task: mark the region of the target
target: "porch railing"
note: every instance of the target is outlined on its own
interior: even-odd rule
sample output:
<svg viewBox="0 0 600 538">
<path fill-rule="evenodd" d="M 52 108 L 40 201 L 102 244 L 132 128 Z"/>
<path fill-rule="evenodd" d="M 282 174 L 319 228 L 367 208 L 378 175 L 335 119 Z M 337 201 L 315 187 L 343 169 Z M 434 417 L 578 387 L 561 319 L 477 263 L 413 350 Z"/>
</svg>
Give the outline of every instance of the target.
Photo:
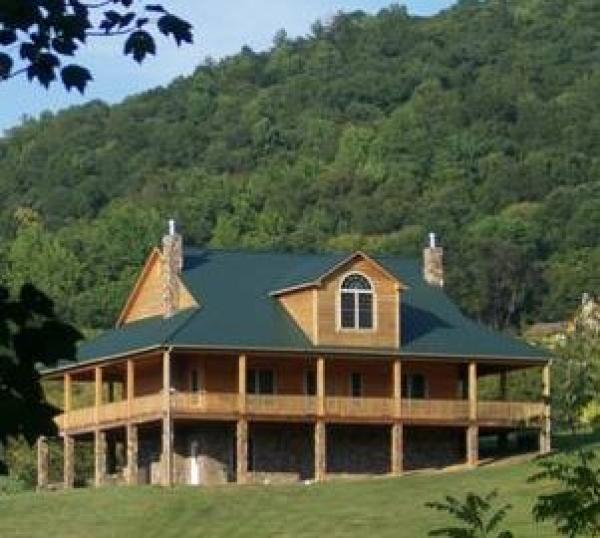
<svg viewBox="0 0 600 538">
<path fill-rule="evenodd" d="M 544 404 L 540 402 L 525 402 L 503 401 L 480 401 L 477 407 L 477 418 L 481 421 L 504 422 L 514 424 L 529 425 L 541 423 L 543 419 L 545 408 Z"/>
<path fill-rule="evenodd" d="M 93 406 L 74 410 L 56 417 L 56 423 L 61 430 L 90 428 L 97 424 L 104 424 L 129 420 L 142 420 L 160 415 L 164 402 L 162 392 L 138 397 L 129 402 L 125 400 L 103 404 L 96 410 Z M 397 416 L 396 402 L 392 398 L 368 397 L 327 396 L 324 402 L 324 415 L 333 419 L 375 419 L 388 420 Z M 314 417 L 318 411 L 318 401 L 315 396 L 295 395 L 246 395 L 244 412 L 251 416 L 298 417 Z M 531 426 L 541 424 L 545 410 L 543 402 L 479 401 L 477 405 L 477 422 L 484 423 Z M 399 417 L 407 421 L 424 422 L 431 421 L 464 423 L 469 420 L 469 404 L 468 400 L 402 399 Z M 219 393 L 211 392 L 199 393 L 177 392 L 171 395 L 171 407 L 173 411 L 182 414 L 235 415 L 240 412 L 240 396 L 236 393 Z"/>
<path fill-rule="evenodd" d="M 343 418 L 362 418 L 377 417 L 388 418 L 393 415 L 394 400 L 390 398 L 364 397 L 339 397 L 326 397 L 325 406 L 325 412 L 328 416 Z"/>
<path fill-rule="evenodd" d="M 425 421 L 429 420 L 450 421 L 465 421 L 469 419 L 469 402 L 465 400 L 409 399 L 403 399 L 401 406 L 401 417 L 408 420 L 420 420 Z"/>
<path fill-rule="evenodd" d="M 239 397 L 237 393 L 198 392 L 198 393 L 178 392 L 172 395 L 171 402 L 172 409 L 177 412 L 184 413 L 199 413 L 228 414 L 235 413 L 238 409 L 239 403 Z"/>
<path fill-rule="evenodd" d="M 317 410 L 317 400 L 314 396 L 296 395 L 246 395 L 246 413 L 253 415 L 292 416 L 314 415 Z"/>
</svg>

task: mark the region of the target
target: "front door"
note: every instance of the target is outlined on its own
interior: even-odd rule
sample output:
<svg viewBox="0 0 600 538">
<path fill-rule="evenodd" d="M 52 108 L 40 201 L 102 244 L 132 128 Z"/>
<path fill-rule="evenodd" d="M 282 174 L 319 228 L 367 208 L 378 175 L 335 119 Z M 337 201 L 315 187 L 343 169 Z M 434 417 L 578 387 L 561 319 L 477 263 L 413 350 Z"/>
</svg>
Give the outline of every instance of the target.
<svg viewBox="0 0 600 538">
<path fill-rule="evenodd" d="M 200 467 L 198 459 L 198 441 L 192 441 L 190 447 L 190 452 L 191 456 L 190 463 L 190 484 L 195 486 L 200 485 Z"/>
</svg>

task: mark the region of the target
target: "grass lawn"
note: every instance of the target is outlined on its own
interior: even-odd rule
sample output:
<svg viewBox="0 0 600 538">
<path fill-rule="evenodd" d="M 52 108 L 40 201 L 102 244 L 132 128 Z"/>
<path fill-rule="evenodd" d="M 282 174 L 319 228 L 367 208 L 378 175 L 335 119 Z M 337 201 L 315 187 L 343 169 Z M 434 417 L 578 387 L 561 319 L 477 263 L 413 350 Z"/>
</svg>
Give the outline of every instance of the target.
<svg viewBox="0 0 600 538">
<path fill-rule="evenodd" d="M 462 496 L 469 491 L 485 493 L 497 487 L 502 501 L 513 505 L 507 525 L 518 538 L 553 537 L 552 527 L 534 524 L 529 514 L 536 495 L 549 487 L 542 484 L 528 484 L 527 479 L 536 469 L 535 461 L 505 464 L 431 475 L 422 474 L 360 481 L 337 481 L 319 485 L 220 487 L 203 489 L 180 487 L 169 489 L 154 487 L 125 487 L 42 493 L 27 493 L 0 498 L 0 538 L 109 538 L 276 537 L 426 537 L 429 530 L 447 522 L 445 515 L 423 507 L 425 502 L 440 499 L 446 494 Z"/>
</svg>

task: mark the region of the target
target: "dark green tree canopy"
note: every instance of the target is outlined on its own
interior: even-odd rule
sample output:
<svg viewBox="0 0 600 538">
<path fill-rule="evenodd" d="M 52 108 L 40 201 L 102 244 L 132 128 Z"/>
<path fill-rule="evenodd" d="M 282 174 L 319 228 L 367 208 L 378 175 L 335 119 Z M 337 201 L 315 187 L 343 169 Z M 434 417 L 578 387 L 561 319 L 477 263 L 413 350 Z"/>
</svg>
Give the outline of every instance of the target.
<svg viewBox="0 0 600 538">
<path fill-rule="evenodd" d="M 150 30 L 154 27 L 165 36 L 173 38 L 177 45 L 192 42 L 191 25 L 159 5 L 140 0 L 104 0 L 87 2 L 80 0 L 3 0 L 0 4 L 0 81 L 24 73 L 30 81 L 36 81 L 46 87 L 56 79 L 58 72 L 66 89 L 77 88 L 82 94 L 92 75 L 87 68 L 71 61 L 80 49 L 88 45 L 91 38 L 127 35 L 123 53 L 133 57 L 135 61 L 142 62 L 147 55 L 156 53 L 156 44 Z"/>
<path fill-rule="evenodd" d="M 57 432 L 52 419 L 58 411 L 45 401 L 38 371 L 39 366 L 55 366 L 59 360 L 69 360 L 75 356 L 75 344 L 81 337 L 80 333 L 73 327 L 61 321 L 56 315 L 52 301 L 44 294 L 28 283 L 22 287 L 17 297 L 13 299 L 7 289 L 0 286 L 0 407 L 2 418 L 0 422 L 0 445 L 4 444 L 8 437 L 24 436 L 31 444 L 39 435 L 51 435 Z"/>
</svg>

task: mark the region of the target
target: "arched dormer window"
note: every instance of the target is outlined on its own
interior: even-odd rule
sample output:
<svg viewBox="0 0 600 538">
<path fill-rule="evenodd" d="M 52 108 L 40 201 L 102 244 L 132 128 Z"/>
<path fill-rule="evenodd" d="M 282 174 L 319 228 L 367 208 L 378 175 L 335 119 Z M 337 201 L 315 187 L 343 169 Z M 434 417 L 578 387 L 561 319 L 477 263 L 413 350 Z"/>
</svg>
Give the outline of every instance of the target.
<svg viewBox="0 0 600 538">
<path fill-rule="evenodd" d="M 340 295 L 340 327 L 343 329 L 372 329 L 374 324 L 373 307 L 373 290 L 371 284 L 367 278 L 356 272 L 345 277 L 341 284 Z"/>
</svg>

